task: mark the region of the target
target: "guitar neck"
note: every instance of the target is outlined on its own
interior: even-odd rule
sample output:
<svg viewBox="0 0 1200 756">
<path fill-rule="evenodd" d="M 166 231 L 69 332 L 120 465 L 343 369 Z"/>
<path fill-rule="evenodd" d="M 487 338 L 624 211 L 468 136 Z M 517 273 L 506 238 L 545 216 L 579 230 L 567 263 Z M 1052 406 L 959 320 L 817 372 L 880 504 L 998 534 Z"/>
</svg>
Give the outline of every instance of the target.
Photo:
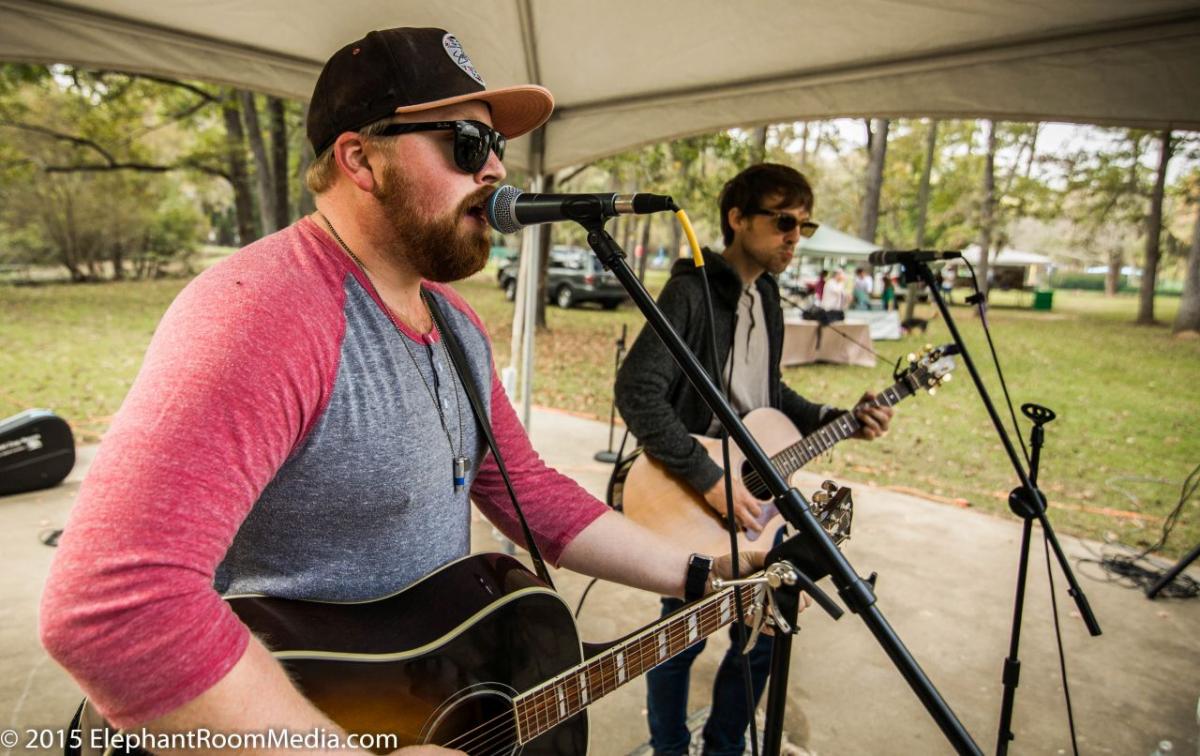
<svg viewBox="0 0 1200 756">
<path fill-rule="evenodd" d="M 785 480 L 802 467 L 843 440 L 852 436 L 862 428 L 862 423 L 854 416 L 853 412 L 847 412 L 838 416 L 801 440 L 783 450 L 771 458 L 772 463 L 779 469 Z M 891 407 L 915 393 L 920 384 L 916 380 L 916 376 L 909 374 L 877 395 L 874 405 L 878 406 Z"/>
<path fill-rule="evenodd" d="M 753 596 L 754 586 L 741 586 L 720 591 L 651 626 L 584 663 L 570 669 L 517 697 L 514 701 L 519 740 L 523 745 L 578 713 L 597 700 L 703 639 L 736 619 L 734 591 L 739 589 L 745 607 Z"/>
</svg>

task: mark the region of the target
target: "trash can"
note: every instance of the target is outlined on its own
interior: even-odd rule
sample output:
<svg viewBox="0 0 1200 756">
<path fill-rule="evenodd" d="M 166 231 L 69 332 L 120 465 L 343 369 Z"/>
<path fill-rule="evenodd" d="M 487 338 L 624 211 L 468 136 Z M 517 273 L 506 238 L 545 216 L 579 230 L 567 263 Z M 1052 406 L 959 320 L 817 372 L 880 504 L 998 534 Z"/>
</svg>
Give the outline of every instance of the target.
<svg viewBox="0 0 1200 756">
<path fill-rule="evenodd" d="M 1032 309 L 1037 310 L 1044 310 L 1048 311 L 1052 309 L 1053 290 L 1047 289 L 1043 290 L 1038 290 L 1034 292 L 1034 296 Z"/>
</svg>

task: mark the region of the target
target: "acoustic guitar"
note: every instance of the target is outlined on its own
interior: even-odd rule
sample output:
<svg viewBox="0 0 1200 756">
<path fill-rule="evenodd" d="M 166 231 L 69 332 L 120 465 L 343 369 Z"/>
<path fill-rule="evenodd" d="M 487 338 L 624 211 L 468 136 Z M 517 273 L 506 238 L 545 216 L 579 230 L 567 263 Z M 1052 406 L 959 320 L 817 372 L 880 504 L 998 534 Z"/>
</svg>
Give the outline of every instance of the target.
<svg viewBox="0 0 1200 756">
<path fill-rule="evenodd" d="M 410 745 L 435 744 L 480 756 L 521 753 L 542 756 L 577 756 L 588 752 L 589 736 L 586 709 L 593 703 L 735 620 L 734 590 L 739 591 L 748 612 L 759 585 L 727 587 L 617 641 L 603 645 L 583 644 L 568 603 L 514 557 L 486 552 L 454 561 L 397 593 L 371 602 L 334 603 L 255 596 L 227 596 L 228 604 L 256 636 L 264 639 L 301 692 L 346 732 L 373 736 L 377 754 Z M 87 753 L 94 742 L 121 742 L 119 736 L 85 700 L 71 734 Z M 819 497 L 818 521 L 836 543 L 850 532 L 849 496 Z"/>
<path fill-rule="evenodd" d="M 683 480 L 667 471 L 661 463 L 639 449 L 617 464 L 609 485 L 609 503 L 640 524 L 697 552 L 711 554 L 729 552 L 729 538 L 723 517 Z M 772 463 L 786 480 L 810 461 L 860 430 L 862 426 L 852 412 L 842 413 L 805 437 L 784 414 L 771 408 L 759 408 L 742 418 L 749 431 L 771 459 Z M 954 344 L 935 348 L 928 346 L 918 355 L 910 355 L 908 368 L 896 374 L 894 384 L 877 394 L 876 405 L 890 407 L 923 390 L 933 395 L 940 384 L 949 380 L 954 366 Z M 750 492 L 763 501 L 760 533 L 741 528 L 739 536 L 739 549 L 769 548 L 770 539 L 783 521 L 770 497 L 765 483 L 749 465 L 740 449 L 731 442 L 729 448 L 732 478 L 741 480 Z M 723 467 L 722 442 L 718 439 L 694 435 L 717 465 Z M 755 547 L 754 542 L 763 535 L 769 540 Z"/>
</svg>

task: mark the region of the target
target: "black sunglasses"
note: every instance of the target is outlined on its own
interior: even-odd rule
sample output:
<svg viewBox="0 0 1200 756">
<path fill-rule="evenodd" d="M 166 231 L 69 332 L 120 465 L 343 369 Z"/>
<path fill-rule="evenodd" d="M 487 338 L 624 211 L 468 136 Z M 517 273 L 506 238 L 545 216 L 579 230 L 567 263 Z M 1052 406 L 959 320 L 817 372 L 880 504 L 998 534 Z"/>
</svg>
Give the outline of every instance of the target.
<svg viewBox="0 0 1200 756">
<path fill-rule="evenodd" d="M 801 221 L 796 217 L 790 214 L 781 212 L 761 209 L 755 209 L 748 212 L 752 215 L 764 215 L 773 217 L 777 230 L 782 233 L 789 233 L 798 227 L 800 228 L 800 235 L 804 238 L 811 238 L 819 227 L 819 224 L 811 221 Z"/>
<path fill-rule="evenodd" d="M 459 169 L 472 174 L 476 173 L 487 163 L 489 152 L 495 152 L 498 159 L 503 160 L 506 144 L 506 138 L 494 129 L 481 122 L 470 120 L 447 121 L 412 123 L 396 123 L 385 126 L 377 136 L 395 136 L 414 132 L 450 130 L 454 133 L 454 162 Z"/>
</svg>

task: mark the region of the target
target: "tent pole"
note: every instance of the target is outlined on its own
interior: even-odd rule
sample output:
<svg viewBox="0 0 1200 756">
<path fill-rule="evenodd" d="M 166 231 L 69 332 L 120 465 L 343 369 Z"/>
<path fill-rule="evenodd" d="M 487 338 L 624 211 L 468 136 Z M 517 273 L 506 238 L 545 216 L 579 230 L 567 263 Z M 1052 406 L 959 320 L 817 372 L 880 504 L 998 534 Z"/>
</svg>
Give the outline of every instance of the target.
<svg viewBox="0 0 1200 756">
<path fill-rule="evenodd" d="M 526 231 L 522 254 L 523 258 L 520 273 L 527 276 L 523 287 L 523 301 L 524 311 L 519 375 L 521 420 L 527 432 L 531 430 L 531 416 L 534 350 L 540 274 L 540 252 L 542 235 L 548 232 L 543 224 L 533 226 Z M 530 192 L 540 192 L 545 184 L 544 165 L 545 143 L 545 127 L 541 126 L 531 134 L 530 157 Z"/>
</svg>

